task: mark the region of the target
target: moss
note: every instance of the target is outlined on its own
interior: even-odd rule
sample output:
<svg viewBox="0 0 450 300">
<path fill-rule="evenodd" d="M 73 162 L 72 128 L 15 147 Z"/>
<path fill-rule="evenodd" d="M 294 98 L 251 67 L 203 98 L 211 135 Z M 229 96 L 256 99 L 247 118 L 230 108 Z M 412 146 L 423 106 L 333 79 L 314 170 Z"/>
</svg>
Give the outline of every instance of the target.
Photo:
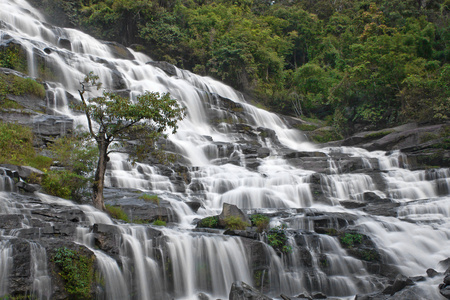
<svg viewBox="0 0 450 300">
<path fill-rule="evenodd" d="M 80 299 L 87 299 L 91 298 L 91 291 L 94 281 L 94 256 L 86 256 L 77 251 L 64 247 L 56 249 L 54 256 L 52 257 L 52 261 L 58 266 L 59 270 L 58 275 L 64 280 L 64 284 L 66 291 L 71 298 Z"/>
<path fill-rule="evenodd" d="M 133 223 L 136 224 L 148 224 L 151 222 L 148 220 L 143 219 L 135 218 L 137 219 L 133 219 Z"/>
<path fill-rule="evenodd" d="M 268 271 L 264 269 L 262 270 L 258 269 L 253 271 L 253 278 L 254 286 L 259 289 L 265 287 L 269 287 L 270 283 L 270 279 L 269 276 Z"/>
<path fill-rule="evenodd" d="M 8 99 L 5 97 L 0 96 L 0 109 L 3 110 L 15 109 L 20 110 L 24 109 L 24 106 L 23 106 L 16 102 Z"/>
<path fill-rule="evenodd" d="M 248 226 L 250 225 L 237 216 L 229 216 L 224 219 L 225 225 L 225 226 L 227 229 L 236 230 L 243 230 Z"/>
<path fill-rule="evenodd" d="M 157 195 L 141 194 L 143 195 L 139 196 L 139 199 L 142 199 L 148 202 L 152 202 L 157 205 L 161 204 L 160 203 L 159 197 Z"/>
<path fill-rule="evenodd" d="M 9 94 L 20 96 L 21 95 L 32 95 L 36 96 L 40 98 L 44 98 L 46 93 L 44 86 L 33 79 L 29 78 L 25 78 L 11 74 L 7 75 L 3 74 L 0 74 L 0 95 L 5 96 Z"/>
<path fill-rule="evenodd" d="M 155 220 L 152 224 L 152 225 L 159 226 L 166 226 L 166 222 L 160 219 Z"/>
<path fill-rule="evenodd" d="M 109 204 L 105 205 L 107 211 L 111 216 L 113 218 L 125 221 L 125 222 L 129 222 L 129 219 L 127 215 L 122 209 L 121 207 L 109 205 L 107 205 Z"/>
<path fill-rule="evenodd" d="M 0 122 L 0 163 L 23 164 L 27 164 L 37 156 L 33 147 L 33 134 L 31 128 L 17 124 L 13 123 L 6 123 Z"/>
<path fill-rule="evenodd" d="M 317 143 L 325 143 L 333 141 L 340 140 L 343 138 L 341 134 L 338 133 L 333 130 L 326 130 L 318 129 L 320 130 L 313 131 L 311 137 L 312 140 Z"/>
<path fill-rule="evenodd" d="M 298 124 L 294 125 L 295 128 L 302 131 L 313 131 L 319 128 L 318 126 L 310 124 Z"/>
<path fill-rule="evenodd" d="M 364 138 L 371 139 L 378 139 L 390 134 L 391 133 L 395 131 L 391 130 L 388 130 L 386 131 L 380 131 L 371 133 L 364 136 Z"/>
</svg>

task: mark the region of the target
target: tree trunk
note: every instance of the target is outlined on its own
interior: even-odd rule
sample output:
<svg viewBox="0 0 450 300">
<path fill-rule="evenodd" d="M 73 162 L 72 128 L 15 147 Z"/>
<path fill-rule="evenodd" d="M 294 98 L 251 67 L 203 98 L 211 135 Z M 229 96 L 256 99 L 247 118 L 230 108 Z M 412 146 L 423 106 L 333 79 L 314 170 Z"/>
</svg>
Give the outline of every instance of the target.
<svg viewBox="0 0 450 300">
<path fill-rule="evenodd" d="M 107 165 L 108 158 L 107 155 L 108 143 L 104 137 L 98 137 L 97 140 L 99 153 L 99 157 L 93 185 L 93 203 L 96 208 L 100 210 L 105 211 L 106 209 L 104 203 L 104 194 L 103 196 L 105 174 Z"/>
</svg>

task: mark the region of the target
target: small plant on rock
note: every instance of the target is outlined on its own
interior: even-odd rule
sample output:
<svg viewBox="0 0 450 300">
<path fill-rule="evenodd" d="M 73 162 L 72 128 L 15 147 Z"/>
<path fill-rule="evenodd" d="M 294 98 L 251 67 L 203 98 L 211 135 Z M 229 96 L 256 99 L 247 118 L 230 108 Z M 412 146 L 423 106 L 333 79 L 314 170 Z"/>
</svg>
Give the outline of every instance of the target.
<svg viewBox="0 0 450 300">
<path fill-rule="evenodd" d="M 111 216 L 113 218 L 125 221 L 125 222 L 129 222 L 128 216 L 127 215 L 123 210 L 121 207 L 109 205 L 106 205 L 106 209 L 107 211 Z"/>
<path fill-rule="evenodd" d="M 267 236 L 268 242 L 268 244 L 276 250 L 282 253 L 289 253 L 292 251 L 292 247 L 288 245 L 288 239 L 286 231 L 287 226 L 283 223 L 282 225 L 274 227 L 275 228 L 270 229 Z"/>
<path fill-rule="evenodd" d="M 358 244 L 361 244 L 362 242 L 362 235 L 357 233 L 346 233 L 345 235 L 340 238 L 341 243 L 344 247 L 351 248 Z"/>
<path fill-rule="evenodd" d="M 94 278 L 93 263 L 95 258 L 82 255 L 77 251 L 69 249 L 65 247 L 57 248 L 52 260 L 59 268 L 61 272 L 57 273 L 65 280 L 65 288 L 71 299 L 91 299 L 91 289 Z"/>
<path fill-rule="evenodd" d="M 156 219 L 152 224 L 156 226 L 166 226 L 166 222 L 164 220 L 160 219 Z"/>
<path fill-rule="evenodd" d="M 199 222 L 199 227 L 208 228 L 217 228 L 218 226 L 219 221 L 218 216 L 210 216 L 212 217 L 207 217 L 203 219 Z"/>
<path fill-rule="evenodd" d="M 139 199 L 143 199 L 143 200 L 148 202 L 152 202 L 157 205 L 158 205 L 160 204 L 160 200 L 158 196 L 157 195 L 141 194 L 143 195 L 139 196 Z"/>
<path fill-rule="evenodd" d="M 252 225 L 257 227 L 257 231 L 260 233 L 266 230 L 267 230 L 270 220 L 270 218 L 266 216 L 259 214 L 255 214 L 250 217 L 250 219 L 252 223 Z"/>
</svg>

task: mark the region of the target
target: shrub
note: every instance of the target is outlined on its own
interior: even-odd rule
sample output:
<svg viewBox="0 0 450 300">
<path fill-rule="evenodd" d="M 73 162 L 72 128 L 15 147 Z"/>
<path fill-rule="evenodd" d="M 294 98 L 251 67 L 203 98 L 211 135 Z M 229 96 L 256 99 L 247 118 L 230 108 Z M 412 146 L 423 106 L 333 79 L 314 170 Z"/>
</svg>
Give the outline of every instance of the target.
<svg viewBox="0 0 450 300">
<path fill-rule="evenodd" d="M 244 230 L 247 226 L 251 225 L 243 221 L 240 217 L 234 216 L 229 216 L 224 219 L 225 225 L 225 226 L 227 229 L 236 230 Z"/>
<path fill-rule="evenodd" d="M 76 299 L 90 299 L 91 288 L 94 278 L 93 266 L 94 258 L 83 255 L 78 252 L 65 247 L 57 248 L 52 260 L 58 267 L 61 271 L 57 273 L 65 280 L 65 288 L 70 297 Z"/>
<path fill-rule="evenodd" d="M 270 221 L 270 218 L 261 214 L 251 215 L 250 219 L 252 223 L 252 225 L 257 227 L 257 231 L 261 233 L 267 229 Z"/>
<path fill-rule="evenodd" d="M 123 211 L 121 207 L 109 205 L 107 205 L 109 204 L 105 205 L 107 211 L 111 216 L 113 218 L 125 221 L 125 222 L 129 222 L 129 220 L 127 214 Z"/>
<path fill-rule="evenodd" d="M 218 216 L 210 216 L 212 217 L 207 217 L 202 219 L 199 223 L 199 227 L 213 228 L 217 228 L 218 226 L 218 220 L 219 222 Z"/>
<path fill-rule="evenodd" d="M 288 244 L 288 238 L 286 232 L 286 226 L 284 223 L 283 225 L 277 226 L 269 230 L 267 237 L 268 241 L 268 244 L 276 250 L 282 253 L 289 253 L 293 250 L 292 249 Z"/>
<path fill-rule="evenodd" d="M 356 244 L 361 244 L 362 240 L 362 235 L 360 234 L 354 233 L 356 234 L 350 233 L 346 233 L 345 235 L 340 238 L 341 243 L 343 246 L 348 248 L 356 246 L 354 245 Z"/>
<path fill-rule="evenodd" d="M 159 197 L 157 195 L 141 194 L 143 195 L 139 196 L 139 199 L 142 199 L 149 202 L 153 202 L 154 204 L 159 205 L 160 203 Z"/>
<path fill-rule="evenodd" d="M 158 220 L 155 220 L 152 224 L 156 226 L 166 226 L 166 222 L 160 219 L 156 219 Z"/>
<path fill-rule="evenodd" d="M 42 186 L 48 194 L 67 199 L 78 200 L 82 199 L 85 187 L 88 180 L 84 177 L 71 172 L 66 170 L 52 170 L 44 174 L 42 182 Z"/>
</svg>

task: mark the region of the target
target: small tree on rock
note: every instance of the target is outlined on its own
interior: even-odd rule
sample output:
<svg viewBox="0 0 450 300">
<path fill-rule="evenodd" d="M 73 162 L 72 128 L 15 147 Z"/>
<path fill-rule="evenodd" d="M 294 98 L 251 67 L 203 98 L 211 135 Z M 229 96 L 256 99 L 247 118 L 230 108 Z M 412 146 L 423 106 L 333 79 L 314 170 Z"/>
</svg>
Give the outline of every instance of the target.
<svg viewBox="0 0 450 300">
<path fill-rule="evenodd" d="M 130 99 L 108 91 L 104 91 L 102 96 L 85 99 L 85 94 L 89 88 L 94 87 L 98 90 L 102 87 L 98 76 L 90 72 L 81 83 L 80 95 L 81 103 L 74 108 L 84 112 L 87 118 L 89 133 L 97 143 L 99 156 L 93 184 L 93 204 L 97 209 L 105 210 L 103 191 L 107 163 L 109 159 L 108 154 L 116 150 L 109 148 L 114 143 L 123 144 L 130 140 L 139 140 L 134 145 L 136 149 L 135 155 L 150 152 L 151 145 L 160 137 L 167 137 L 164 132 L 170 128 L 174 134 L 177 128 L 177 122 L 183 119 L 185 115 L 184 110 L 178 103 L 167 94 L 160 94 L 156 92 L 147 92 L 137 97 L 136 102 Z"/>
</svg>

